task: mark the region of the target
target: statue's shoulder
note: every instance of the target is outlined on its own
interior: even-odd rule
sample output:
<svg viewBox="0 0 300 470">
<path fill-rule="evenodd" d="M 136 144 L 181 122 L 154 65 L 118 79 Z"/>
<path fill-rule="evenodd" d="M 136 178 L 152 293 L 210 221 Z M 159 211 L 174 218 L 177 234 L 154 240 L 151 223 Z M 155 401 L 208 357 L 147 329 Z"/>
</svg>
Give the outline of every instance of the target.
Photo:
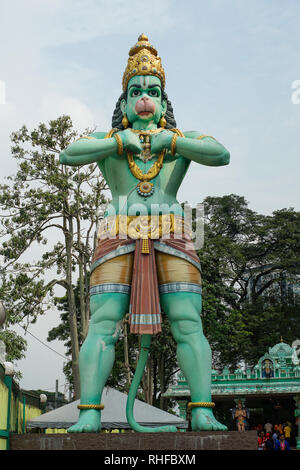
<svg viewBox="0 0 300 470">
<path fill-rule="evenodd" d="M 97 139 L 101 139 L 105 138 L 105 137 L 107 134 L 107 132 L 94 132 L 90 134 L 89 133 L 89 137 L 92 137 Z"/>
</svg>

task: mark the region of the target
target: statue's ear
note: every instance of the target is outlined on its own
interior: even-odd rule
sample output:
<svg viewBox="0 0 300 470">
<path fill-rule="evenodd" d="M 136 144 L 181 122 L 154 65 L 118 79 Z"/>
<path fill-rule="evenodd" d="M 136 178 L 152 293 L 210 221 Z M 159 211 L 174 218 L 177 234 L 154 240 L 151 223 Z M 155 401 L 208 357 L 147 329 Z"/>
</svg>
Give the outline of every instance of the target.
<svg viewBox="0 0 300 470">
<path fill-rule="evenodd" d="M 126 106 L 127 104 L 125 99 L 122 99 L 120 104 L 120 108 L 123 114 L 126 112 Z"/>
<path fill-rule="evenodd" d="M 167 100 L 164 99 L 164 101 L 163 99 L 161 105 L 162 109 L 162 113 L 165 114 L 167 110 Z"/>
</svg>

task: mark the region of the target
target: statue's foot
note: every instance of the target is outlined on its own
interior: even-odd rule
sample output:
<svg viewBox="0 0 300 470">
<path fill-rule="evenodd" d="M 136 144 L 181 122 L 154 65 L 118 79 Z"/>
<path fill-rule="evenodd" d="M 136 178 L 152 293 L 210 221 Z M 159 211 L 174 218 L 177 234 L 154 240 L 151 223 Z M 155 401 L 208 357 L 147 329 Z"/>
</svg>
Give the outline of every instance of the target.
<svg viewBox="0 0 300 470">
<path fill-rule="evenodd" d="M 67 432 L 74 433 L 94 433 L 100 431 L 101 427 L 100 417 L 100 413 L 98 410 L 90 409 L 88 410 L 80 410 L 80 416 L 78 422 L 67 429 Z"/>
<path fill-rule="evenodd" d="M 192 421 L 191 423 L 193 431 L 227 431 L 227 427 L 218 422 L 213 415 L 213 411 L 209 408 L 199 408 L 201 407 L 192 409 Z"/>
</svg>

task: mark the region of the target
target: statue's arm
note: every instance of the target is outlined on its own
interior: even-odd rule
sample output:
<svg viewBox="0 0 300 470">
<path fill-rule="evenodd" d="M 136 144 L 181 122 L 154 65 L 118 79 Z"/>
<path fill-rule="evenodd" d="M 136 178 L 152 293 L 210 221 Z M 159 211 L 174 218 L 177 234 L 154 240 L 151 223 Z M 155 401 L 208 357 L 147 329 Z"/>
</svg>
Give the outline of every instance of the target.
<svg viewBox="0 0 300 470">
<path fill-rule="evenodd" d="M 164 148 L 174 152 L 174 138 L 176 139 L 175 146 L 175 154 L 178 158 L 180 156 L 200 164 L 211 166 L 218 166 L 227 165 L 230 159 L 230 155 L 226 148 L 212 137 L 201 134 L 200 132 L 192 131 L 184 133 L 184 137 L 176 135 L 173 131 L 168 131 L 161 132 L 151 138 L 151 149 L 152 153 L 159 153 Z"/>
<path fill-rule="evenodd" d="M 197 163 L 209 166 L 219 166 L 228 165 L 230 160 L 230 153 L 226 148 L 211 136 L 202 135 L 198 132 L 193 131 L 184 133 L 185 137 L 177 137 L 176 144 L 176 153 L 183 156 L 188 159 L 196 162 Z"/>
<path fill-rule="evenodd" d="M 78 166 L 98 162 L 111 155 L 116 154 L 118 149 L 115 137 L 104 139 L 106 133 L 97 132 L 81 138 L 71 144 L 60 153 L 59 160 L 62 164 L 73 166 Z"/>
</svg>

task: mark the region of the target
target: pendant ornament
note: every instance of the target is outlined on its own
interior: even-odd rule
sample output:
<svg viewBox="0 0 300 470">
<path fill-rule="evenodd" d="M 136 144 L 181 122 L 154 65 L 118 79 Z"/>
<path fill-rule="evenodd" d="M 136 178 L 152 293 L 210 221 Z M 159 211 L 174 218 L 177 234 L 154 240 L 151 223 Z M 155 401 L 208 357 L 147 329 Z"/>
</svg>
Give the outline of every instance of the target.
<svg viewBox="0 0 300 470">
<path fill-rule="evenodd" d="M 140 196 L 147 197 L 152 196 L 152 195 L 154 192 L 154 184 L 148 181 L 141 181 L 137 186 L 137 191 Z"/>
<path fill-rule="evenodd" d="M 127 152 L 128 164 L 130 170 L 132 174 L 136 179 L 140 180 L 140 182 L 137 186 L 137 191 L 140 196 L 147 197 L 151 196 L 154 192 L 154 184 L 149 182 L 150 180 L 155 178 L 159 173 L 163 165 L 163 162 L 166 151 L 164 148 L 163 150 L 159 155 L 157 160 L 150 168 L 147 173 L 143 173 L 143 172 L 139 167 L 134 160 L 132 152 Z"/>
</svg>

